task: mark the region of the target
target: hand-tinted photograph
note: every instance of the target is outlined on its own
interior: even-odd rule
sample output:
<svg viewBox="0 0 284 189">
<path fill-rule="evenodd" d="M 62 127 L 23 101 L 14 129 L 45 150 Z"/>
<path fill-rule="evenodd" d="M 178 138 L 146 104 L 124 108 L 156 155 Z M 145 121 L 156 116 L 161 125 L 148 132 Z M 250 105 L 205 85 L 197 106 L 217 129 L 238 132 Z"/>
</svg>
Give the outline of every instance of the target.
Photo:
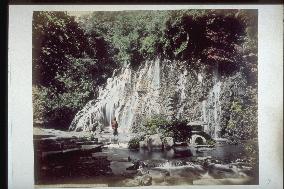
<svg viewBox="0 0 284 189">
<path fill-rule="evenodd" d="M 184 9 L 179 10 L 87 11 L 34 11 L 32 26 L 32 74 L 34 165 L 35 186 L 45 186 L 64 187 L 68 186 L 83 187 L 107 186 L 111 187 L 136 186 L 218 185 L 259 185 L 258 118 L 258 11 L 249 9 Z"/>
</svg>

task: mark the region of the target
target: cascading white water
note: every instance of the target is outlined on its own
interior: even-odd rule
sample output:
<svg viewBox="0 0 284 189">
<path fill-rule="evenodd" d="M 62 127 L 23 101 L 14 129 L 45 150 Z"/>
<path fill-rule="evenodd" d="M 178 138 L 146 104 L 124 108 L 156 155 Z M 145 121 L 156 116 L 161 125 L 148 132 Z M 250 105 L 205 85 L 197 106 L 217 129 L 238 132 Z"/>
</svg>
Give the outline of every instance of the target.
<svg viewBox="0 0 284 189">
<path fill-rule="evenodd" d="M 202 103 L 202 120 L 204 123 L 208 123 L 207 122 L 206 107 L 206 105 L 207 101 L 205 100 L 203 100 Z M 208 125 L 206 124 L 205 124 L 204 129 L 204 131 L 208 133 L 209 131 Z"/>
<path fill-rule="evenodd" d="M 213 135 L 215 139 L 219 138 L 220 136 L 219 137 L 220 125 L 220 114 L 221 110 L 220 99 L 221 83 L 222 82 L 217 82 L 214 86 L 212 91 L 214 95 L 214 112 L 213 110 L 214 114 L 214 135 Z"/>
<path fill-rule="evenodd" d="M 154 67 L 153 71 L 152 75 L 153 74 L 152 86 L 154 90 L 158 90 L 160 87 L 160 63 L 157 59 L 154 63 Z M 150 76 L 151 78 L 151 75 Z"/>
<path fill-rule="evenodd" d="M 186 98 L 186 94 L 185 90 L 186 88 L 187 80 L 186 76 L 188 75 L 188 72 L 185 68 L 183 72 L 183 73 L 179 75 L 179 79 L 178 80 L 176 92 L 178 92 L 179 95 L 180 93 L 180 107 L 178 111 L 177 112 L 177 118 L 180 118 L 182 115 L 184 111 L 185 102 Z"/>
<path fill-rule="evenodd" d="M 201 73 L 198 73 L 198 80 L 201 84 L 203 80 L 203 77 Z"/>
<path fill-rule="evenodd" d="M 108 79 L 105 86 L 99 88 L 99 94 L 97 99 L 91 101 L 80 111 L 76 115 L 70 126 L 69 130 L 86 131 L 91 130 L 94 125 L 100 125 L 103 130 L 107 130 L 111 128 L 111 121 L 115 116 L 119 125 L 118 132 L 120 137 L 125 137 L 125 141 L 129 134 L 130 129 L 134 125 L 139 126 L 141 119 L 149 118 L 156 114 L 170 114 L 172 110 L 167 109 L 167 103 L 168 95 L 175 93 L 179 95 L 178 103 L 175 110 L 178 118 L 187 118 L 185 111 L 186 108 L 191 108 L 190 111 L 195 111 L 196 104 L 191 104 L 195 102 L 189 98 L 188 90 L 194 90 L 194 88 L 189 88 L 192 82 L 197 82 L 192 80 L 196 74 L 199 83 L 203 87 L 204 79 L 206 73 L 196 73 L 184 68 L 180 69 L 177 64 L 169 64 L 165 67 L 161 67 L 159 58 L 155 61 L 147 61 L 143 64 L 135 71 L 128 67 L 124 67 L 117 75 Z M 220 97 L 222 82 L 219 80 L 218 65 L 214 69 L 212 78 L 213 86 L 209 92 L 207 98 L 200 103 L 200 109 L 201 115 L 200 120 L 208 124 L 203 129 L 214 138 L 219 138 L 221 108 Z M 168 87 L 173 81 L 176 82 L 173 87 Z M 160 82 L 162 77 L 163 83 Z"/>
<path fill-rule="evenodd" d="M 135 121 L 137 111 L 146 115 L 158 114 L 160 111 L 159 97 L 160 81 L 160 64 L 159 60 L 152 62 L 146 62 L 144 66 L 141 66 L 137 72 L 133 72 L 129 67 L 124 67 L 118 75 L 108 79 L 105 87 L 99 89 L 98 100 L 89 102 L 81 111 L 79 111 L 76 115 L 70 126 L 69 130 L 80 130 L 89 131 L 96 120 L 105 129 L 111 128 L 111 121 L 115 116 L 119 125 L 118 130 L 121 136 L 128 136 L 129 130 Z"/>
<path fill-rule="evenodd" d="M 186 97 L 185 89 L 186 87 L 186 79 L 187 81 L 186 77 L 187 75 L 187 71 L 185 68 L 184 72 L 180 75 L 178 82 L 177 88 L 180 93 L 181 101 L 184 101 Z"/>
<path fill-rule="evenodd" d="M 209 133 L 212 137 L 212 138 L 216 139 L 220 138 L 220 122 L 221 106 L 220 97 L 222 82 L 220 81 L 218 67 L 218 63 L 217 65 L 213 71 L 213 87 L 209 93 L 207 100 L 203 100 L 202 103 L 202 113 L 203 121 L 208 124 L 207 125 L 204 129 L 204 131 Z"/>
<path fill-rule="evenodd" d="M 98 121 L 104 126 L 111 126 L 111 121 L 115 115 L 115 109 L 120 108 L 121 102 L 125 100 L 123 97 L 125 96 L 125 91 L 126 87 L 129 82 L 129 78 L 131 75 L 131 70 L 127 67 L 123 69 L 121 74 L 113 78 L 109 78 L 105 88 L 99 88 L 99 97 L 96 101 L 92 101 L 87 104 L 82 110 L 78 112 L 71 124 L 69 129 L 72 130 L 80 128 L 80 130 L 89 130 L 91 125 L 87 120 L 92 120 L 92 124 L 94 121 Z"/>
</svg>

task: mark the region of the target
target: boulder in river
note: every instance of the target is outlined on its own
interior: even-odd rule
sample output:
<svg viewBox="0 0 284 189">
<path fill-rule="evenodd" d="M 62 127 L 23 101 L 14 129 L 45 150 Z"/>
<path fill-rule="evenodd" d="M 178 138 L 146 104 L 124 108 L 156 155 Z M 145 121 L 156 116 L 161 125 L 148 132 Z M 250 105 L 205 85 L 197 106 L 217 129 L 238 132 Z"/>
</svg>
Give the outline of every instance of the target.
<svg viewBox="0 0 284 189">
<path fill-rule="evenodd" d="M 163 140 L 164 148 L 168 149 L 172 147 L 173 147 L 174 143 L 174 141 L 172 137 L 165 137 Z"/>
<path fill-rule="evenodd" d="M 150 135 L 147 141 L 148 150 L 151 150 L 156 149 L 161 150 L 163 147 L 162 141 L 159 135 L 157 134 L 153 134 L 155 135 Z"/>
<path fill-rule="evenodd" d="M 146 174 L 147 175 L 144 175 L 136 177 L 135 181 L 136 180 L 137 180 L 140 186 L 148 186 L 152 185 L 152 177 L 150 175 Z"/>
<path fill-rule="evenodd" d="M 128 187 L 135 187 L 139 186 L 139 181 L 135 179 L 131 179 L 133 178 L 129 179 L 131 178 L 127 179 L 124 180 L 122 185 Z"/>
<path fill-rule="evenodd" d="M 139 141 L 139 147 L 142 148 L 147 148 L 147 142 L 146 144 L 145 140 L 141 141 Z"/>
</svg>

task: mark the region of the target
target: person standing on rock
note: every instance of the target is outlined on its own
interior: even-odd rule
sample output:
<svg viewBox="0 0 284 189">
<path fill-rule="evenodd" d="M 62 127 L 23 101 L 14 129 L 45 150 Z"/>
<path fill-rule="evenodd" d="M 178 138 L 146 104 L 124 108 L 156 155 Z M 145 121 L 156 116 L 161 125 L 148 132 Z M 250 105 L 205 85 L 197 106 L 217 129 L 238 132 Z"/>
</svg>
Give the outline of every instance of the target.
<svg viewBox="0 0 284 189">
<path fill-rule="evenodd" d="M 112 122 L 113 135 L 116 136 L 118 135 L 118 130 L 117 132 L 118 124 L 116 120 L 116 118 L 115 116 Z"/>
</svg>

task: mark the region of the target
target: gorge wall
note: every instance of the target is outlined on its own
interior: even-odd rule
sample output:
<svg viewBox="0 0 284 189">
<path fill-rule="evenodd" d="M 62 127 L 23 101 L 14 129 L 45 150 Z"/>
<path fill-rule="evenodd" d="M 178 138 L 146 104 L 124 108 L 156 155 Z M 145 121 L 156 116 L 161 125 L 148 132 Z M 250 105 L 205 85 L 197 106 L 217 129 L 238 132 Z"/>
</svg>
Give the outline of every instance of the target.
<svg viewBox="0 0 284 189">
<path fill-rule="evenodd" d="M 231 104 L 231 97 L 244 95 L 244 89 L 246 85 L 246 80 L 241 71 L 236 71 L 228 75 L 221 74 L 220 69 L 218 64 L 209 65 L 203 64 L 199 64 L 198 68 L 193 65 L 185 62 L 164 60 L 158 58 L 153 61 L 147 61 L 140 66 L 136 71 L 127 66 L 114 72 L 113 76 L 107 80 L 107 85 L 99 87 L 98 97 L 90 102 L 80 111 L 76 115 L 70 126 L 69 130 L 82 131 L 89 131 L 97 129 L 106 129 L 111 127 L 110 121 L 116 116 L 119 125 L 118 132 L 123 136 L 128 136 L 133 128 L 139 128 L 143 120 L 151 118 L 154 115 L 162 115 L 168 119 L 185 119 L 189 121 L 200 121 L 205 123 L 205 131 L 214 138 L 221 138 L 221 129 L 226 126 L 229 119 L 227 112 Z"/>
</svg>

